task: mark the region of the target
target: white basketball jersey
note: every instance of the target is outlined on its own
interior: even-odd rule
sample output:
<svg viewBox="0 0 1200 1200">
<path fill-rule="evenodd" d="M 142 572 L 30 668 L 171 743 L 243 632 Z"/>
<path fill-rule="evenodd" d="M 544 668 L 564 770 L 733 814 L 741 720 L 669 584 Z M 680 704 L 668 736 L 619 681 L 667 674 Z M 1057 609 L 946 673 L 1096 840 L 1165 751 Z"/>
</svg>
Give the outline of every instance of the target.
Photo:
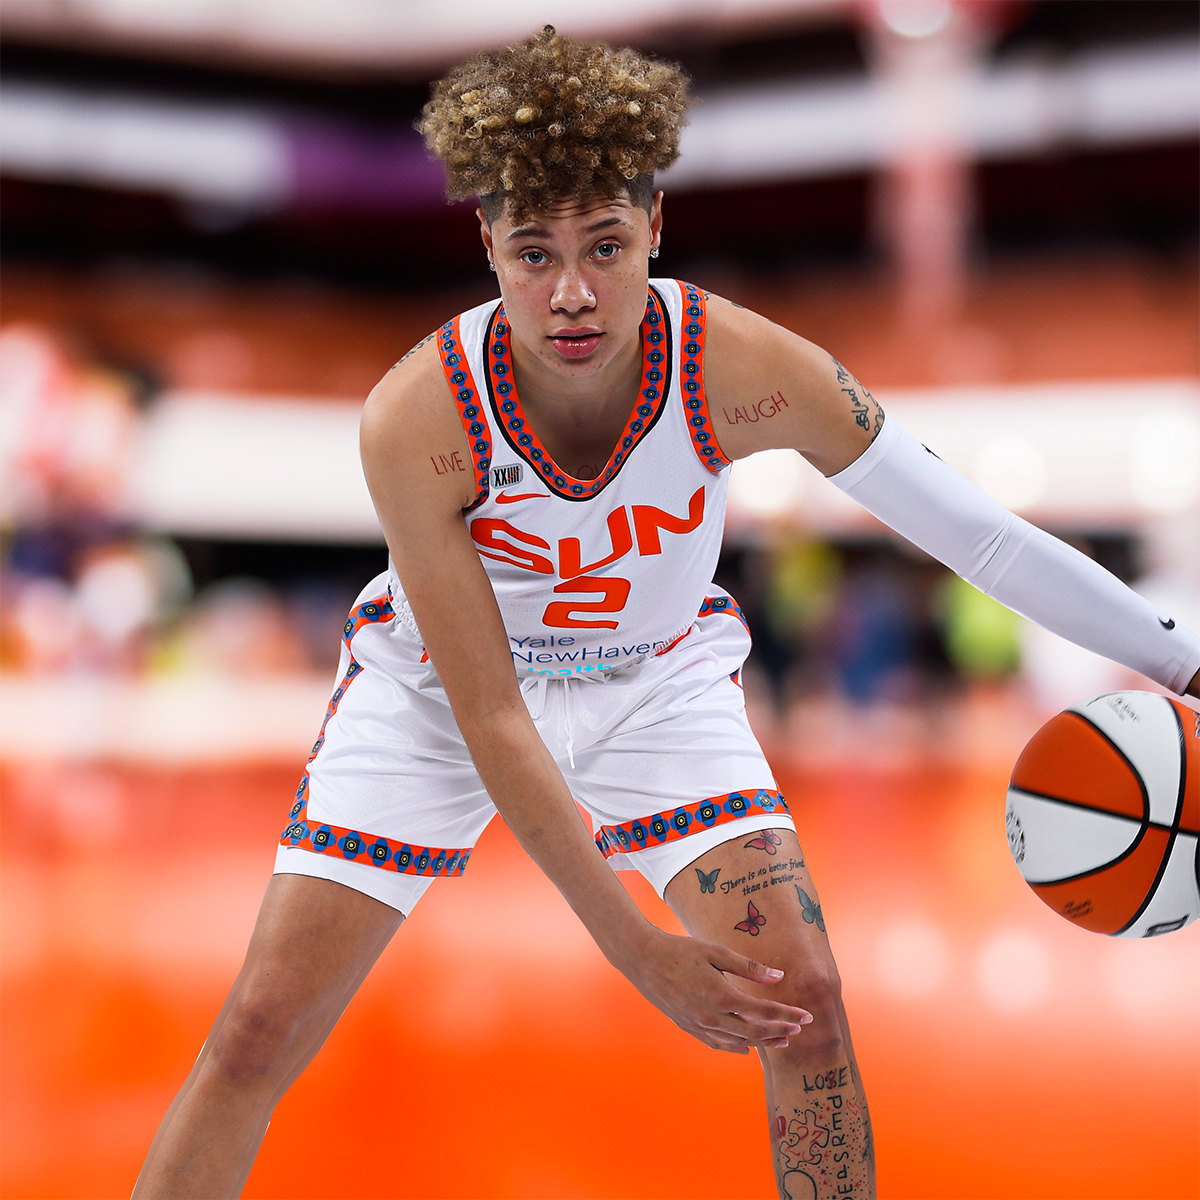
<svg viewBox="0 0 1200 1200">
<path fill-rule="evenodd" d="M 513 378 L 510 333 L 501 303 L 493 301 L 460 315 L 439 330 L 439 350 L 473 453 L 478 495 L 464 517 L 496 594 L 518 674 L 587 674 L 663 652 L 687 634 L 706 601 L 721 544 L 729 462 L 719 451 L 704 393 L 702 365 L 707 312 L 701 290 L 675 280 L 652 280 L 643 325 L 643 373 L 638 400 L 607 463 L 595 479 L 574 479 L 554 462 L 524 415 Z M 734 605 L 720 596 L 708 606 Z"/>
</svg>

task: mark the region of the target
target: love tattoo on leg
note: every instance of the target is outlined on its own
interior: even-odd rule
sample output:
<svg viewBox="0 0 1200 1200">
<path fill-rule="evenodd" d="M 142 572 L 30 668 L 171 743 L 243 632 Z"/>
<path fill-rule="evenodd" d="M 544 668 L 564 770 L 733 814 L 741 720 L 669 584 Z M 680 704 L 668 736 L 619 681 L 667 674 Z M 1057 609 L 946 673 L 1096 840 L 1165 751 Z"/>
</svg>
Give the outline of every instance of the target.
<svg viewBox="0 0 1200 1200">
<path fill-rule="evenodd" d="M 853 1066 L 845 1064 L 814 1076 L 801 1075 L 802 1105 L 792 1107 L 789 1113 L 776 1107 L 774 1132 L 777 1182 L 782 1200 L 831 1200 L 842 1197 L 867 1197 L 872 1195 L 873 1153 L 869 1120 L 861 1090 L 855 1085 Z"/>
</svg>

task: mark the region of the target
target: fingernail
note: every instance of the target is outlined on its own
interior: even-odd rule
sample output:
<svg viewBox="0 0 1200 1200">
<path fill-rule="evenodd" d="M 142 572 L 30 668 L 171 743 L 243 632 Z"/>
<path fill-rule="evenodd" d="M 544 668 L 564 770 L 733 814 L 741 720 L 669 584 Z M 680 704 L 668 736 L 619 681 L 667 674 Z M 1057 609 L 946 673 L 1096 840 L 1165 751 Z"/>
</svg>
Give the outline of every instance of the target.
<svg viewBox="0 0 1200 1200">
<path fill-rule="evenodd" d="M 769 968 L 765 968 L 765 974 L 772 979 L 779 979 L 783 977 L 784 973 L 781 969 Z"/>
</svg>

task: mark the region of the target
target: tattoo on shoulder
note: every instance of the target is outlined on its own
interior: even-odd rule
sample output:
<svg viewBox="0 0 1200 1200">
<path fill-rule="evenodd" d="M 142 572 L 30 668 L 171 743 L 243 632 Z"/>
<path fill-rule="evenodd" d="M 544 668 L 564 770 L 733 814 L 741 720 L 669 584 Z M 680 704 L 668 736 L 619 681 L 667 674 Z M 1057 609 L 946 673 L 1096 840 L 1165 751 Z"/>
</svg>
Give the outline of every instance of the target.
<svg viewBox="0 0 1200 1200">
<path fill-rule="evenodd" d="M 696 867 L 695 870 L 698 877 L 701 894 L 710 893 L 716 894 L 716 884 L 721 868 L 716 869 L 710 873 L 706 874 L 700 868 Z"/>
<path fill-rule="evenodd" d="M 394 369 L 409 358 L 416 353 L 428 343 L 436 337 L 436 333 L 430 333 L 413 347 L 399 360 L 390 369 Z"/>
<path fill-rule="evenodd" d="M 840 388 L 849 397 L 856 424 L 871 435 L 872 441 L 884 424 L 884 411 L 868 390 L 837 360 L 831 356 Z"/>
</svg>

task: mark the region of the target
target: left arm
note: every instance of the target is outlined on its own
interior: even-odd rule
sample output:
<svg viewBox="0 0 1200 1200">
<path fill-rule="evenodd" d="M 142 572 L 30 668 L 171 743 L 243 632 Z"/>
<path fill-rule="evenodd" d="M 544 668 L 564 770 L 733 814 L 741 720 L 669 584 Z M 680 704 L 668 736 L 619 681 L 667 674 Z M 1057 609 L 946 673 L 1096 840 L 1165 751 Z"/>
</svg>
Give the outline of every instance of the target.
<svg viewBox="0 0 1200 1200">
<path fill-rule="evenodd" d="M 982 591 L 1061 636 L 1133 668 L 1177 692 L 1200 697 L 1200 638 L 1156 609 L 1089 558 L 1004 509 L 889 420 L 867 390 L 834 359 L 818 347 L 744 309 L 710 297 L 704 384 L 717 439 L 727 457 L 737 459 L 767 448 L 794 448 L 866 509 Z"/>
</svg>

